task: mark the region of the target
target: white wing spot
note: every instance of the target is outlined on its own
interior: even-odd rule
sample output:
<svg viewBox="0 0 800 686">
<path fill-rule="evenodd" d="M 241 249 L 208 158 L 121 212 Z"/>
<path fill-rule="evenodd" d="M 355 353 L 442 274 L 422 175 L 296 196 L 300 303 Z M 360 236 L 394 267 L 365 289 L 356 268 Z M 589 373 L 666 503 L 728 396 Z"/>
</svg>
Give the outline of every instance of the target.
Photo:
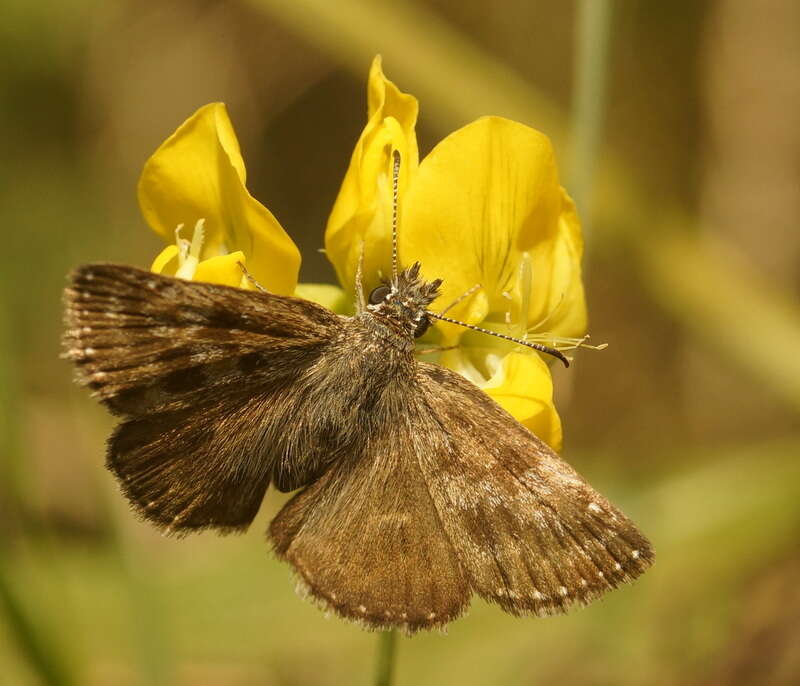
<svg viewBox="0 0 800 686">
<path fill-rule="evenodd" d="M 533 596 L 534 600 L 542 600 L 546 597 L 543 594 L 538 591 L 534 591 Z"/>
<path fill-rule="evenodd" d="M 89 356 L 91 356 L 95 354 L 95 349 L 91 347 L 86 347 L 83 351 L 84 355 Z"/>
<path fill-rule="evenodd" d="M 615 565 L 615 571 L 620 571 L 622 568 L 621 564 L 617 562 Z"/>
<path fill-rule="evenodd" d="M 427 617 L 427 619 L 432 620 L 436 617 L 436 613 L 434 612 L 430 612 Z"/>
<path fill-rule="evenodd" d="M 561 596 L 566 597 L 568 594 L 567 588 L 563 586 L 560 586 L 559 588 L 559 592 Z"/>
<path fill-rule="evenodd" d="M 408 613 L 404 612 L 400 614 L 402 619 L 406 619 L 407 618 L 407 614 Z"/>
<path fill-rule="evenodd" d="M 639 559 L 640 555 L 640 551 L 638 550 L 633 550 L 631 554 L 632 559 L 637 560 L 635 559 Z"/>
<path fill-rule="evenodd" d="M 604 573 L 601 571 L 598 572 L 598 577 L 603 578 L 604 578 Z"/>
<path fill-rule="evenodd" d="M 92 375 L 92 381 L 100 382 L 104 381 L 107 377 L 107 373 L 105 372 L 100 371 L 93 374 Z"/>
<path fill-rule="evenodd" d="M 336 600 L 337 598 L 336 593 L 332 592 L 331 592 L 330 596 L 332 600 Z"/>
<path fill-rule="evenodd" d="M 366 608 L 364 605 L 360 605 L 358 608 L 359 612 L 363 613 L 362 614 L 366 613 Z"/>
<path fill-rule="evenodd" d="M 589 510 L 596 513 L 600 513 L 602 512 L 602 508 L 594 502 L 589 504 L 588 509 Z"/>
<path fill-rule="evenodd" d="M 581 578 L 580 582 L 582 587 L 584 587 L 584 588 L 588 586 L 588 583 L 586 579 L 585 578 Z"/>
</svg>

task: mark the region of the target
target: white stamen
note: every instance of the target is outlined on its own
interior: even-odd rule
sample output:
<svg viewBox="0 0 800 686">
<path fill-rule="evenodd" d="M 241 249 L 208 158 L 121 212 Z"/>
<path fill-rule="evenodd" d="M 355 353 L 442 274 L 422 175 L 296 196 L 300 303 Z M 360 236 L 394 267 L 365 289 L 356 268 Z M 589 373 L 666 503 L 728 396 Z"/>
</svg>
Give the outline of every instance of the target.
<svg viewBox="0 0 800 686">
<path fill-rule="evenodd" d="M 201 252 L 204 240 L 204 225 L 205 219 L 201 218 L 196 222 L 193 233 L 191 243 L 179 237 L 179 231 L 182 225 L 179 225 L 176 229 L 176 238 L 179 248 L 179 265 L 175 277 L 191 280 L 195 273 L 200 260 Z"/>
</svg>

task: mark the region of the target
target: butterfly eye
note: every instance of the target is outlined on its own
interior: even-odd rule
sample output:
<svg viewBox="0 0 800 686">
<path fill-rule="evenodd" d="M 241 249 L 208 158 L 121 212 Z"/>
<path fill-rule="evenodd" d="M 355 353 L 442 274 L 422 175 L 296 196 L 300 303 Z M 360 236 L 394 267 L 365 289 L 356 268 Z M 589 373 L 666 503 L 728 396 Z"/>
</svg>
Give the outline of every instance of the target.
<svg viewBox="0 0 800 686">
<path fill-rule="evenodd" d="M 391 291 L 390 286 L 382 285 L 377 287 L 370 293 L 369 298 L 369 303 L 373 305 L 377 305 L 384 301 Z"/>
<path fill-rule="evenodd" d="M 425 334 L 428 329 L 430 325 L 430 321 L 427 317 L 423 317 L 417 324 L 416 329 L 414 333 L 414 337 L 418 338 Z"/>
</svg>

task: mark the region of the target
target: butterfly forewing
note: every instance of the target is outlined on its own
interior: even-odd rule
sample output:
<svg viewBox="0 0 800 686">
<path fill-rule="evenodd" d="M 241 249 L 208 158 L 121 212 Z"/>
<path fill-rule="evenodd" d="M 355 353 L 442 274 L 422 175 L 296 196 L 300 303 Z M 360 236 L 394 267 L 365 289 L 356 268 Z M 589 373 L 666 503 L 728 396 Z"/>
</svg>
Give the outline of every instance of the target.
<svg viewBox="0 0 800 686">
<path fill-rule="evenodd" d="M 308 395 L 326 358 L 344 320 L 323 307 L 299 299 L 165 277 L 127 266 L 97 264 L 76 269 L 66 292 L 65 356 L 76 362 L 78 382 L 91 387 L 101 400 L 124 419 L 109 441 L 107 463 L 138 513 L 158 525 L 177 532 L 212 527 L 225 531 L 246 527 L 255 515 L 270 478 L 300 487 L 314 477 L 329 456 L 328 442 L 336 443 L 338 426 L 293 421 L 315 400 Z"/>
<path fill-rule="evenodd" d="M 421 470 L 443 524 L 475 592 L 513 613 L 551 614 L 565 611 L 570 604 L 588 602 L 606 591 L 641 574 L 652 562 L 651 546 L 630 520 L 585 482 L 568 464 L 467 380 L 449 370 L 426 364 L 419 364 L 420 390 L 435 420 L 442 428 L 430 450 L 419 452 Z"/>
<path fill-rule="evenodd" d="M 67 329 L 64 339 L 65 355 L 76 362 L 77 380 L 93 389 L 98 397 L 114 411 L 129 415 L 146 414 L 155 410 L 189 407 L 225 388 L 238 387 L 239 394 L 251 393 L 247 381 L 271 383 L 275 378 L 296 376 L 297 366 L 312 363 L 320 349 L 331 339 L 331 331 L 341 324 L 338 317 L 324 308 L 300 299 L 160 276 L 130 266 L 98 264 L 81 267 L 71 275 L 71 285 L 65 292 Z"/>
</svg>

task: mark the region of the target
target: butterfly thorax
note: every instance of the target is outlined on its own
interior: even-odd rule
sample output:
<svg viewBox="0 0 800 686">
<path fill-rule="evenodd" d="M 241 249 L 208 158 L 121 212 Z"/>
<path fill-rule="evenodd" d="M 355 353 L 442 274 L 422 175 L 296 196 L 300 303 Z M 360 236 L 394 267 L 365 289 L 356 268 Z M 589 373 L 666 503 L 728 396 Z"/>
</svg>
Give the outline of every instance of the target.
<svg viewBox="0 0 800 686">
<path fill-rule="evenodd" d="M 375 334 L 402 349 L 414 349 L 414 339 L 422 335 L 427 329 L 430 323 L 427 313 L 427 306 L 436 299 L 441 280 L 427 282 L 419 278 L 420 264 L 416 263 L 407 269 L 401 272 L 387 284 L 380 285 L 372 291 L 365 309 L 359 316 L 366 325 L 375 330 Z"/>
</svg>

